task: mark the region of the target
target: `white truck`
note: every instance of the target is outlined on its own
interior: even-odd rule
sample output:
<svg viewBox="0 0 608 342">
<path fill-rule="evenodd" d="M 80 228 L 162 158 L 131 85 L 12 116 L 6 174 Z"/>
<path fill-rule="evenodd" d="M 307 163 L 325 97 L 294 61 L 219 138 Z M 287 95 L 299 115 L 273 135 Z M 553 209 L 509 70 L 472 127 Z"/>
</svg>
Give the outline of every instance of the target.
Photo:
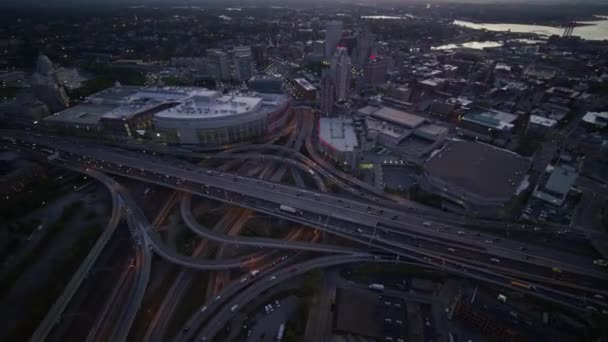
<svg viewBox="0 0 608 342">
<path fill-rule="evenodd" d="M 370 290 L 381 291 L 379 292 L 384 291 L 384 286 L 383 284 L 373 283 L 369 285 L 369 288 Z"/>
<path fill-rule="evenodd" d="M 284 205 L 280 205 L 279 209 L 282 211 L 287 212 L 291 214 L 297 214 L 298 212 L 298 210 L 290 206 Z"/>
</svg>

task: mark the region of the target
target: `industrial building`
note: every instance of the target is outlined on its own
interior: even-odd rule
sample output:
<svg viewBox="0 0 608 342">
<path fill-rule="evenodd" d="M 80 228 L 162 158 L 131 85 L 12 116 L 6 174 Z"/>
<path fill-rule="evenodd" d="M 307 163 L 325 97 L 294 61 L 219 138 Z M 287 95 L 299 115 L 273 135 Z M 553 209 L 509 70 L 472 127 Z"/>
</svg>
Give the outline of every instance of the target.
<svg viewBox="0 0 608 342">
<path fill-rule="evenodd" d="M 530 160 L 510 151 L 498 148 L 484 143 L 467 141 L 450 141 L 444 148 L 436 152 L 425 162 L 423 175 L 420 183 L 423 190 L 440 196 L 443 200 L 443 207 L 448 210 L 483 217 L 499 217 L 505 214 L 513 200 L 524 190 L 528 187 L 528 172 L 531 166 Z"/>
<path fill-rule="evenodd" d="M 402 111 L 386 107 L 377 107 L 370 106 L 360 109 L 357 113 L 364 116 L 367 133 L 367 138 L 375 142 L 375 144 L 384 146 L 406 159 L 413 162 L 420 162 L 434 150 L 440 147 L 449 131 L 447 128 L 428 122 L 425 118 Z"/>
</svg>

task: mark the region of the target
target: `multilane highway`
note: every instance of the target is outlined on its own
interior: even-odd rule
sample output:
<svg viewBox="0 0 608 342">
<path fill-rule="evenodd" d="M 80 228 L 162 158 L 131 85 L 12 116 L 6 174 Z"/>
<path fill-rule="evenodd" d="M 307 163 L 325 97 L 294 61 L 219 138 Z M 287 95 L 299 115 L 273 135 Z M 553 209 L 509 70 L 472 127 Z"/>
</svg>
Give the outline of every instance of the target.
<svg viewBox="0 0 608 342">
<path fill-rule="evenodd" d="M 413 255 L 431 264 L 440 260 L 443 268 L 448 267 L 470 276 L 472 271 L 484 273 L 484 270 L 470 266 L 467 261 L 455 261 L 453 256 L 443 255 L 435 249 L 431 252 L 422 248 L 407 245 L 407 241 L 389 242 L 398 246 L 387 247 L 388 241 L 383 241 L 374 234 L 369 234 L 369 229 L 377 230 L 379 222 L 389 222 L 394 221 L 402 223 L 413 218 L 404 214 L 351 200 L 343 199 L 339 197 L 310 192 L 305 192 L 289 187 L 193 167 L 184 169 L 165 165 L 153 160 L 132 157 L 125 154 L 120 154 L 100 148 L 85 148 L 86 152 L 80 147 L 60 147 L 76 154 L 67 158 L 102 170 L 193 192 L 209 197 L 226 201 L 329 231 L 334 234 L 343 236 L 355 241 L 365 241 L 355 237 L 357 229 L 366 229 L 368 234 L 363 234 L 370 239 L 369 244 L 395 253 Z M 288 214 L 277 210 L 281 203 L 286 203 L 302 211 L 299 215 Z M 600 278 L 605 278 L 605 274 L 586 268 L 585 272 L 591 274 L 590 279 L 594 281 Z M 538 261 L 525 261 L 526 267 L 533 266 L 533 272 L 538 273 Z M 507 262 L 502 262 L 500 268 L 520 272 Z M 421 233 L 430 231 L 421 224 L 411 233 Z M 576 298 L 570 298 L 570 305 L 584 308 L 585 303 L 575 303 Z M 481 253 L 492 255 L 490 251 L 486 250 L 487 245 L 476 242 L 482 249 Z M 497 268 L 490 261 L 491 257 L 485 257 L 486 266 Z M 83 156 L 92 153 L 96 158 L 86 160 Z M 559 282 L 560 286 L 569 286 L 568 282 Z M 550 278 L 543 281 L 551 283 L 556 282 Z M 501 277 L 500 281 L 507 282 L 509 278 Z M 513 251 L 513 255 L 527 254 Z M 272 192 L 273 196 L 267 196 L 267 192 Z M 552 275 L 550 268 L 546 274 Z M 561 276 L 567 275 L 568 269 Z M 447 240 L 444 245 L 450 245 Z M 553 265 L 563 265 L 557 262 Z"/>
<path fill-rule="evenodd" d="M 358 242 L 368 243 L 369 247 L 377 247 L 402 255 L 412 256 L 420 261 L 433 264 L 440 268 L 466 274 L 471 276 L 506 284 L 510 278 L 468 265 L 468 261 L 460 262 L 454 260 L 461 255 L 449 255 L 442 246 L 454 246 L 454 240 L 461 239 L 462 235 L 473 236 L 473 232 L 457 226 L 449 227 L 430 220 L 428 225 L 411 215 L 365 203 L 308 191 L 304 191 L 280 185 L 187 166 L 183 169 L 161 164 L 154 158 L 142 160 L 141 156 L 133 157 L 125 153 L 119 154 L 101 147 L 86 147 L 61 146 L 50 144 L 53 148 L 74 153 L 74 155 L 61 153 L 61 159 L 105 171 L 156 183 L 201 194 L 208 197 L 222 200 L 323 229 Z M 433 234 L 438 246 L 417 246 L 415 242 L 398 239 L 389 241 L 380 233 L 386 231 L 390 234 L 395 222 L 401 228 L 409 229 L 409 234 Z M 577 292 L 574 296 L 547 289 L 546 294 L 557 296 L 568 305 L 584 309 L 589 302 L 602 308 L 603 303 L 597 303 L 591 300 L 581 301 Z M 551 262 L 554 268 L 558 265 L 562 269 L 576 276 L 588 276 L 590 281 L 605 278 L 603 273 L 599 274 L 587 267 L 581 272 L 575 267 L 558 262 Z M 172 259 L 173 255 L 163 255 L 163 250 L 156 247 L 151 234 L 142 226 L 148 243 L 162 256 L 188 267 L 198 267 L 190 263 Z M 532 267 L 532 272 L 537 273 L 537 266 L 547 266 L 545 260 L 523 261 L 523 265 L 516 264 L 518 269 Z M 472 241 L 469 243 L 479 248 L 482 255 L 497 255 L 486 247 L 495 243 L 495 239 L 493 243 Z M 278 208 L 283 202 L 299 210 L 297 214 L 281 212 Z M 522 252 L 512 251 L 511 254 L 523 257 L 530 256 L 530 251 Z M 502 261 L 501 268 L 511 269 L 516 266 Z M 433 231 L 427 226 L 437 226 L 446 231 Z M 450 230 L 461 228 L 462 234 Z M 445 241 L 441 241 L 441 235 L 448 235 Z M 91 153 L 96 158 L 84 158 Z M 536 295 L 547 297 L 535 290 Z M 410 223 L 410 227 L 401 227 L 406 223 Z M 239 266 L 247 261 L 239 260 Z M 439 252 L 438 248 L 444 249 L 444 253 Z M 486 260 L 487 264 L 498 268 Z"/>
</svg>

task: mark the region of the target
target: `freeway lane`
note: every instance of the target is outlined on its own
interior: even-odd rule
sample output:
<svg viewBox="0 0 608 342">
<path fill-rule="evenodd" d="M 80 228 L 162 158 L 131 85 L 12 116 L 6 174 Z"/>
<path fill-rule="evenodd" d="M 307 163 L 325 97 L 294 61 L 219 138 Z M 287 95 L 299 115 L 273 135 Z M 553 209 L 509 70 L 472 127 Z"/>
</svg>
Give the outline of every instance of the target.
<svg viewBox="0 0 608 342">
<path fill-rule="evenodd" d="M 200 237 L 222 243 L 227 244 L 234 244 L 258 247 L 263 247 L 277 249 L 287 249 L 317 252 L 340 253 L 352 254 L 357 251 L 340 246 L 335 246 L 323 244 L 315 244 L 304 242 L 279 240 L 279 239 L 253 237 L 235 236 L 230 236 L 214 232 L 197 222 L 193 217 L 190 206 L 191 197 L 183 197 L 180 205 L 181 215 L 189 229 Z"/>
</svg>

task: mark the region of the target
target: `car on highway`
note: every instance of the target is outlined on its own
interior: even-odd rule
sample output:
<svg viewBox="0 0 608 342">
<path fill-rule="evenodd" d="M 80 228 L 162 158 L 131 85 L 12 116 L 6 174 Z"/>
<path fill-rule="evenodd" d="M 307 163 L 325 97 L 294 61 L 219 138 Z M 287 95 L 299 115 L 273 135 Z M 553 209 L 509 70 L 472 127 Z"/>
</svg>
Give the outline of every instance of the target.
<svg viewBox="0 0 608 342">
<path fill-rule="evenodd" d="M 492 258 L 489 260 L 495 263 L 500 263 L 500 260 L 497 258 Z"/>
<path fill-rule="evenodd" d="M 202 313 L 206 311 L 207 310 L 207 306 L 203 306 L 200 311 Z"/>
<path fill-rule="evenodd" d="M 599 266 L 604 267 L 608 267 L 608 261 L 607 261 L 603 259 L 597 259 L 593 261 L 593 264 Z"/>
<path fill-rule="evenodd" d="M 276 275 L 275 277 L 274 275 L 270 277 L 269 280 L 271 281 L 276 280 Z"/>
<path fill-rule="evenodd" d="M 216 301 L 216 302 L 220 300 L 222 298 L 221 295 L 219 295 L 215 297 L 214 301 Z"/>
</svg>

